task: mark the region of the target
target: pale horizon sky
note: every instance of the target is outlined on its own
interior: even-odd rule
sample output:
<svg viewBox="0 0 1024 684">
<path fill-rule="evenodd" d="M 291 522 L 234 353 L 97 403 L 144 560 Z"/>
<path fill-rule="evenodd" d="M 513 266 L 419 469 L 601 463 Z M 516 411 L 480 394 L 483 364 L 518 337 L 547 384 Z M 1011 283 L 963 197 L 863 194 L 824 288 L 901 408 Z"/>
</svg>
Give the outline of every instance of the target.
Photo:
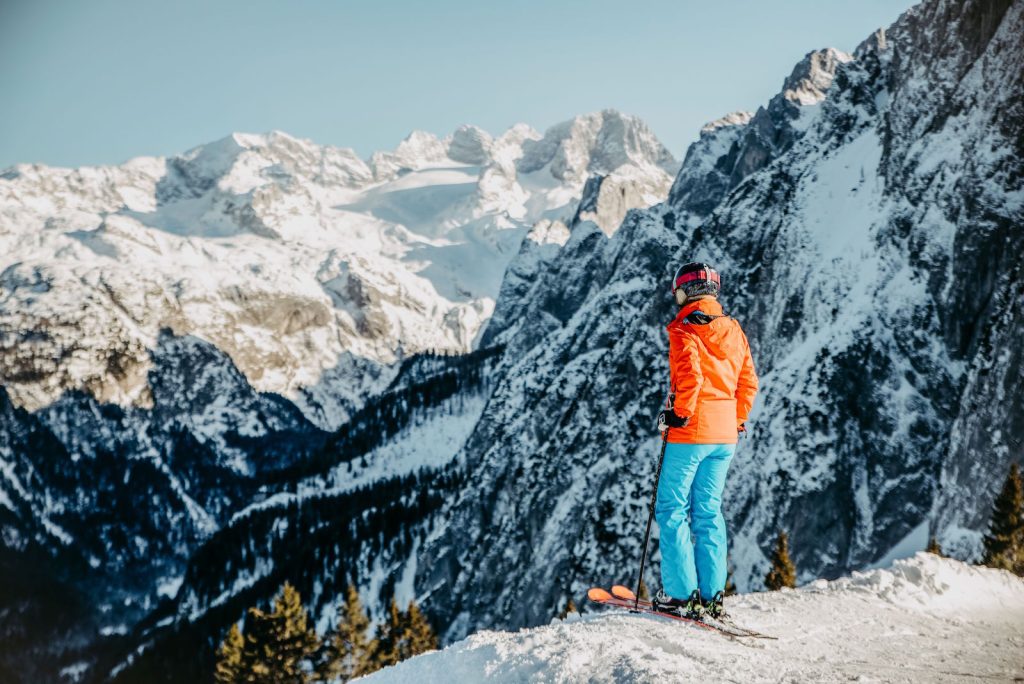
<svg viewBox="0 0 1024 684">
<path fill-rule="evenodd" d="M 172 3 L 149 0 L 2 0 L 0 10 L 0 169 L 20 162 L 68 166 L 121 163 L 134 156 L 172 155 L 236 132 L 282 131 L 320 143 L 354 148 L 361 156 L 393 147 L 414 128 L 444 135 L 467 122 L 496 134 L 521 121 L 541 130 L 575 115 L 610 108 L 641 116 L 679 159 L 704 123 L 738 109 L 754 110 L 776 93 L 796 62 L 811 50 L 832 46 L 849 52 L 878 27 L 887 26 L 914 3 L 907 0 L 818 0 L 738 1 L 638 0 L 628 5 L 607 0 L 489 2 L 444 0 L 429 3 L 328 0 L 181 1 Z"/>
</svg>

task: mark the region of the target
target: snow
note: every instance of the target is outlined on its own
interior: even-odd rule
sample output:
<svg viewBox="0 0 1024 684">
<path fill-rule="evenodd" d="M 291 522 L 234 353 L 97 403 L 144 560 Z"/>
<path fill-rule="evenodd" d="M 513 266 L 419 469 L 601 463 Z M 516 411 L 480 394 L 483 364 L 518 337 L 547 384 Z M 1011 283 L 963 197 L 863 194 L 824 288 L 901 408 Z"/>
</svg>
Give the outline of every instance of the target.
<svg viewBox="0 0 1024 684">
<path fill-rule="evenodd" d="M 929 521 L 923 521 L 911 531 L 897 544 L 878 561 L 869 567 L 873 569 L 887 567 L 897 560 L 910 557 L 926 548 L 929 540 Z"/>
<path fill-rule="evenodd" d="M 137 158 L 121 166 L 66 169 L 19 165 L 0 175 L 0 330 L 34 331 L 32 339 L 11 338 L 17 352 L 0 356 L 0 379 L 17 405 L 33 410 L 49 405 L 69 389 L 85 389 L 103 402 L 146 406 L 151 351 L 162 328 L 210 341 L 227 354 L 255 389 L 292 398 L 315 424 L 334 430 L 370 394 L 389 381 L 388 371 L 409 354 L 427 351 L 469 352 L 493 311 L 503 272 L 536 221 L 571 217 L 589 173 L 617 174 L 648 190 L 639 196 L 645 206 L 665 198 L 675 162 L 640 119 L 605 110 L 553 126 L 544 137 L 520 124 L 496 139 L 475 127 L 463 127 L 445 139 L 415 130 L 392 152 L 375 153 L 367 163 L 347 149 L 322 146 L 278 132 L 260 135 L 237 133 L 171 158 Z M 120 374 L 109 373 L 111 350 L 117 350 Z M 520 168 L 526 150 L 533 150 L 528 168 Z"/>
<path fill-rule="evenodd" d="M 477 423 L 486 403 L 486 396 L 479 395 L 449 400 L 422 420 L 415 423 L 382 446 L 375 449 L 358 460 L 362 465 L 355 463 L 338 466 L 330 476 L 334 492 L 348 491 L 379 480 L 407 475 L 422 469 L 437 469 L 448 465 L 459 451 Z"/>
<path fill-rule="evenodd" d="M 257 512 L 296 504 L 307 498 L 342 494 L 382 480 L 445 467 L 455 458 L 478 421 L 486 403 L 486 395 L 456 395 L 393 437 L 390 441 L 354 460 L 335 467 L 327 478 L 315 477 L 299 482 L 296 493 L 278 492 L 235 513 L 230 520 L 229 525 L 239 524 L 243 519 Z"/>
<path fill-rule="evenodd" d="M 156 592 L 158 596 L 162 596 L 168 598 L 174 598 L 182 584 L 184 577 L 182 576 L 177 576 L 163 579 L 157 583 L 157 588 Z"/>
<path fill-rule="evenodd" d="M 79 661 L 61 669 L 59 674 L 63 679 L 76 682 L 81 680 L 88 671 L 90 664 L 88 661 Z"/>
<path fill-rule="evenodd" d="M 437 652 L 422 655 L 367 677 L 366 682 L 644 682 L 687 681 L 786 682 L 958 682 L 974 679 L 1012 680 L 1024 676 L 1024 581 L 1003 571 L 975 567 L 921 552 L 912 558 L 895 562 L 891 568 L 860 573 L 831 582 L 819 581 L 796 590 L 733 596 L 728 605 L 737 623 L 776 636 L 777 640 L 732 641 L 720 635 L 657 617 L 633 615 L 588 604 L 585 615 L 518 632 L 483 631 Z"/>
<path fill-rule="evenodd" d="M 393 596 L 399 606 L 406 606 L 413 600 L 419 601 L 422 599 L 416 595 L 415 585 L 415 581 L 417 566 L 417 560 L 420 543 L 418 539 L 414 539 L 414 546 L 394 588 Z"/>
</svg>

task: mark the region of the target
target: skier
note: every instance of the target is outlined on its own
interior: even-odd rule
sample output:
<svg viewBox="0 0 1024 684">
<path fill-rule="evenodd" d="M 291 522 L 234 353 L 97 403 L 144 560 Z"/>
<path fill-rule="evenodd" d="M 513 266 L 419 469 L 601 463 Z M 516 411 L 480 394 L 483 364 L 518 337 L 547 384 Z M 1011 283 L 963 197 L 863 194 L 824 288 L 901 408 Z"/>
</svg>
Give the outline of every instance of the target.
<svg viewBox="0 0 1024 684">
<path fill-rule="evenodd" d="M 724 616 L 723 599 L 727 573 L 727 534 L 721 507 L 726 475 L 739 438 L 757 392 L 758 384 L 746 336 L 737 321 L 725 315 L 717 298 L 720 288 L 720 275 L 706 263 L 688 263 L 677 270 L 671 287 L 680 312 L 668 326 L 671 393 L 668 406 L 658 415 L 658 428 L 669 433 L 656 499 L 655 514 L 660 530 L 662 588 L 653 600 L 657 609 L 699 619 L 705 612 L 716 619 Z"/>
</svg>

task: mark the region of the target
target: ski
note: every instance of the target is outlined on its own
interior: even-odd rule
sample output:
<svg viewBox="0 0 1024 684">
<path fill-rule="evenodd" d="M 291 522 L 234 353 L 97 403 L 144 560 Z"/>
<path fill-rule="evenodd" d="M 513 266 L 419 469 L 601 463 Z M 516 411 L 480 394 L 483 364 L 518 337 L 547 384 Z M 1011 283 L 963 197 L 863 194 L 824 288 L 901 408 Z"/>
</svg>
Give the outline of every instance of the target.
<svg viewBox="0 0 1024 684">
<path fill-rule="evenodd" d="M 733 624 L 723 620 L 716 620 L 712 618 L 695 619 L 657 610 L 650 601 L 638 600 L 632 591 L 622 585 L 614 585 L 610 593 L 602 588 L 593 588 L 588 591 L 588 599 L 600 604 L 623 608 L 638 612 L 660 616 L 692 624 L 699 627 L 716 631 L 733 638 L 741 637 L 763 639 L 777 639 L 771 636 Z"/>
<path fill-rule="evenodd" d="M 738 625 L 730 619 L 712 618 L 706 618 L 721 624 L 737 633 L 742 633 L 743 636 L 750 638 L 772 640 L 776 640 L 779 638 L 767 634 Z"/>
<path fill-rule="evenodd" d="M 724 626 L 720 626 L 671 613 L 663 612 L 656 610 L 647 602 L 641 602 L 636 605 L 634 601 L 617 598 L 604 589 L 595 587 L 588 591 L 588 598 L 592 601 L 602 605 L 625 609 L 632 612 L 657 616 L 666 618 L 718 633 L 735 640 L 747 635 L 733 632 Z"/>
<path fill-rule="evenodd" d="M 754 638 L 777 640 L 777 638 L 736 624 L 729 619 L 713 618 L 709 616 L 705 616 L 700 620 L 707 624 L 718 625 L 723 625 L 738 635 Z M 620 585 L 614 585 L 611 590 L 612 595 L 617 598 L 628 601 L 637 603 L 653 609 L 653 603 L 641 599 L 638 602 L 635 593 L 627 587 Z"/>
<path fill-rule="evenodd" d="M 588 598 L 592 601 L 602 605 L 623 608 L 634 612 L 659 616 L 690 624 L 712 631 L 717 631 L 728 636 L 735 636 L 727 631 L 706 623 L 676 614 L 657 611 L 647 602 L 641 602 L 635 606 L 634 601 L 618 598 L 602 588 L 595 587 L 588 590 Z"/>
</svg>

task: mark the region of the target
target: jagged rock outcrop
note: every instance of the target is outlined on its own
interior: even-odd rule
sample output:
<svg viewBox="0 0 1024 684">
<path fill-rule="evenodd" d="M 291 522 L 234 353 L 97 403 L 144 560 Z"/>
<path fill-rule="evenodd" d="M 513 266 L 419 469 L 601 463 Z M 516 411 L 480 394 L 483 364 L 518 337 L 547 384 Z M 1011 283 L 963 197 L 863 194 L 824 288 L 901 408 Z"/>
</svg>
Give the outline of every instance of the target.
<svg viewBox="0 0 1024 684">
<path fill-rule="evenodd" d="M 638 119 L 612 110 L 575 118 L 550 128 L 540 140 L 524 142 L 522 158 L 518 162 L 518 170 L 523 173 L 533 173 L 549 165 L 551 174 L 555 179 L 583 181 L 591 174 L 609 173 L 625 165 L 652 166 L 672 172 L 676 171 L 676 163 L 672 156 L 645 124 Z"/>
</svg>

